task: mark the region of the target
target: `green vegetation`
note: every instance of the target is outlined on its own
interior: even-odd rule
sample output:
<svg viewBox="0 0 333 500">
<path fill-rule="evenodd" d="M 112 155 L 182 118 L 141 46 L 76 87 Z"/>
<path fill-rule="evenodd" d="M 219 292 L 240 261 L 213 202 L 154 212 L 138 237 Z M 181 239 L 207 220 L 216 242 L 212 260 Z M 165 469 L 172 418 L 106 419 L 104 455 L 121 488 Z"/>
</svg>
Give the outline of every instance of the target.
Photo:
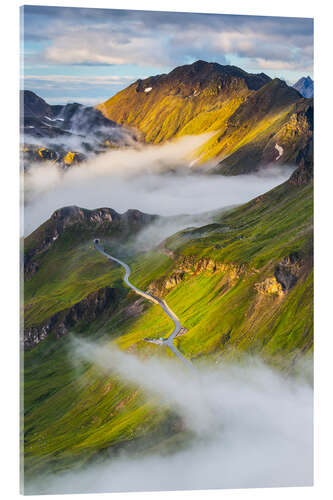
<svg viewBox="0 0 333 500">
<path fill-rule="evenodd" d="M 238 68 L 200 62 L 192 65 L 179 67 L 167 75 L 162 75 L 134 83 L 97 107 L 106 117 L 119 123 L 130 126 L 140 131 L 144 140 L 150 143 L 156 144 L 187 135 L 195 135 L 210 132 L 214 134 L 193 155 L 199 159 L 199 163 L 217 159 L 221 162 L 216 171 L 227 175 L 231 175 L 255 171 L 259 166 L 275 162 L 278 155 L 275 144 L 283 148 L 283 155 L 277 162 L 283 164 L 299 164 L 301 154 L 312 139 L 312 100 L 302 98 L 298 92 L 277 78 L 273 80 L 261 75 L 249 75 Z M 153 87 L 148 94 L 144 92 L 144 87 Z"/>
<path fill-rule="evenodd" d="M 287 182 L 265 194 L 240 207 L 224 213 L 219 225 L 215 225 L 216 230 L 210 231 L 210 235 L 191 240 L 188 231 L 178 233 L 167 241 L 166 246 L 180 254 L 208 258 L 226 263 L 244 264 L 248 267 L 261 268 L 269 261 L 276 261 L 293 252 L 298 252 L 309 255 L 312 250 L 312 243 L 313 185 L 309 184 L 301 187 L 291 185 Z M 193 234 L 205 232 L 207 228 L 193 230 Z"/>
<path fill-rule="evenodd" d="M 188 331 L 174 340 L 180 351 L 197 365 L 202 360 L 218 363 L 238 358 L 243 355 L 259 355 L 268 362 L 288 372 L 296 369 L 298 360 L 311 355 L 313 343 L 312 202 L 312 184 L 297 186 L 286 183 L 242 206 L 223 213 L 211 225 L 179 232 L 166 241 L 166 247 L 174 252 L 173 260 L 159 250 L 123 257 L 132 268 L 131 281 L 141 288 L 155 290 L 164 297 Z M 44 341 L 25 352 L 24 406 L 25 416 L 24 436 L 26 477 L 76 467 L 127 447 L 136 452 L 160 448 L 166 444 L 178 446 L 189 437 L 177 424 L 177 415 L 135 384 L 129 384 L 116 375 L 105 376 L 96 366 L 78 361 L 73 354 L 70 334 L 59 339 L 52 331 Z M 39 268 L 25 283 L 26 326 L 39 323 L 51 314 L 75 303 L 91 292 L 107 285 L 119 289 L 118 301 L 112 311 L 89 322 L 76 324 L 71 331 L 77 336 L 108 343 L 139 357 L 174 356 L 167 348 L 143 341 L 145 337 L 155 338 L 168 335 L 174 326 L 158 305 L 152 305 L 127 288 L 122 281 L 122 269 L 103 258 L 93 247 L 87 234 L 69 230 L 37 257 Z M 106 249 L 122 257 L 126 248 L 115 241 L 105 241 Z M 40 244 L 42 232 L 38 231 L 28 242 L 29 251 Z M 182 277 L 176 284 L 171 279 L 175 274 Z M 289 285 L 294 275 L 296 281 Z"/>
<path fill-rule="evenodd" d="M 100 237 L 109 254 L 118 256 L 131 266 L 131 282 L 140 288 L 165 299 L 187 331 L 175 339 L 178 349 L 198 367 L 201 361 L 218 364 L 249 356 L 258 356 L 285 373 L 297 373 L 299 361 L 313 354 L 313 243 L 312 239 L 313 189 L 311 180 L 313 113 L 312 101 L 304 98 L 278 79 L 272 80 L 263 74 L 251 75 L 235 67 L 200 62 L 181 67 L 168 74 L 137 81 L 98 107 L 109 119 L 138 129 L 146 142 L 157 144 L 184 135 L 211 132 L 210 139 L 195 153 L 202 160 L 220 159 L 215 171 L 227 175 L 249 172 L 269 163 L 299 164 L 296 177 L 242 206 L 216 214 L 213 224 L 178 232 L 164 242 L 164 247 L 144 253 L 135 253 L 133 242 L 137 232 L 155 218 L 134 210 L 121 215 L 110 209 L 86 210 L 74 206 L 60 209 L 25 240 L 24 328 L 30 333 L 24 354 L 24 463 L 26 478 L 63 471 L 114 456 L 125 449 L 136 453 L 179 448 L 191 437 L 175 411 L 144 390 L 139 383 L 130 383 L 116 373 L 107 374 L 92 363 L 77 358 L 73 345 L 73 336 L 108 345 L 140 358 L 175 356 L 166 346 L 149 343 L 143 339 L 167 337 L 174 328 L 171 320 L 158 305 L 148 302 L 124 285 L 122 268 L 106 259 L 93 248 L 92 240 Z M 283 156 L 277 161 L 276 143 L 283 149 Z M 34 331 L 44 329 L 44 335 L 35 336 Z"/>
<path fill-rule="evenodd" d="M 141 437 L 148 434 L 151 440 L 150 445 L 155 444 L 168 436 L 176 419 L 167 408 L 157 404 L 158 401 L 147 395 L 139 388 L 125 383 L 116 376 L 108 377 L 93 367 L 86 364 L 81 364 L 72 359 L 73 354 L 69 336 L 59 341 L 49 337 L 25 355 L 24 412 L 25 410 L 24 429 L 25 469 L 28 478 L 37 474 L 66 470 L 68 466 L 79 467 L 98 454 L 114 445 L 139 444 Z"/>
<path fill-rule="evenodd" d="M 60 238 L 48 252 L 40 255 L 38 261 L 40 267 L 37 273 L 25 282 L 25 327 L 37 324 L 57 312 L 73 305 L 92 292 L 106 286 L 121 282 L 121 271 L 110 263 L 95 251 L 91 242 L 70 247 L 65 246 Z"/>
</svg>

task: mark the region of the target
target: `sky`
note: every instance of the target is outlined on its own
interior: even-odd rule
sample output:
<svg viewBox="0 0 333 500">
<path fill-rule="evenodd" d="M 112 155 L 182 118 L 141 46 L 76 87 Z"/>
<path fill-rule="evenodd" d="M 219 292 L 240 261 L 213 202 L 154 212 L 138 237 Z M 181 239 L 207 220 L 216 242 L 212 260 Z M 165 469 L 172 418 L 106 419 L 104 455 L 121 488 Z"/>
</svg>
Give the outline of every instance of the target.
<svg viewBox="0 0 333 500">
<path fill-rule="evenodd" d="M 301 76 L 313 75 L 313 20 L 308 18 L 266 17 L 233 15 L 166 12 L 39 6 L 24 6 L 22 10 L 23 19 L 22 28 L 22 87 L 33 91 L 52 104 L 62 104 L 74 101 L 89 105 L 94 105 L 107 99 L 137 79 L 168 72 L 178 65 L 190 64 L 199 59 L 211 62 L 235 65 L 255 74 L 263 72 L 272 77 L 278 77 L 293 85 Z"/>
</svg>

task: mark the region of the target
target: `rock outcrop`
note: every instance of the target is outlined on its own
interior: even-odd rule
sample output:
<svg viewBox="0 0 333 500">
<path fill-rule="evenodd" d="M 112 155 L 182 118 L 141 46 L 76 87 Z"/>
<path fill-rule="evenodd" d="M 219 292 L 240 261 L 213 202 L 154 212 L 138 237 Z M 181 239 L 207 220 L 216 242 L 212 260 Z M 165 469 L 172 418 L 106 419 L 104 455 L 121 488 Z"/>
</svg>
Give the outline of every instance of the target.
<svg viewBox="0 0 333 500">
<path fill-rule="evenodd" d="M 71 328 L 75 327 L 79 322 L 84 322 L 88 323 L 94 320 L 108 309 L 113 310 L 117 303 L 119 292 L 116 288 L 106 287 L 91 293 L 68 309 L 63 310 L 56 313 L 40 324 L 31 326 L 24 329 L 23 343 L 25 349 L 29 349 L 43 340 L 53 331 L 58 339 L 67 334 Z"/>
<path fill-rule="evenodd" d="M 226 275 L 230 284 L 234 283 L 246 269 L 246 266 L 242 264 L 237 265 L 235 264 L 226 264 L 221 262 L 217 262 L 208 258 L 197 259 L 192 256 L 183 256 L 178 258 L 175 268 L 170 275 L 167 276 L 154 281 L 148 286 L 148 292 L 158 297 L 163 297 L 169 290 L 174 288 L 188 275 L 196 275 L 207 271 L 213 273 L 217 272 Z"/>
<path fill-rule="evenodd" d="M 305 261 L 295 253 L 289 255 L 283 259 L 275 266 L 274 275 L 281 287 L 284 292 L 289 291 L 297 282 L 305 266 Z"/>
<path fill-rule="evenodd" d="M 275 277 L 269 277 L 264 280 L 264 281 L 257 283 L 255 283 L 254 287 L 259 294 L 266 295 L 275 295 L 282 296 L 283 294 L 283 290 L 281 285 L 277 280 Z"/>
</svg>

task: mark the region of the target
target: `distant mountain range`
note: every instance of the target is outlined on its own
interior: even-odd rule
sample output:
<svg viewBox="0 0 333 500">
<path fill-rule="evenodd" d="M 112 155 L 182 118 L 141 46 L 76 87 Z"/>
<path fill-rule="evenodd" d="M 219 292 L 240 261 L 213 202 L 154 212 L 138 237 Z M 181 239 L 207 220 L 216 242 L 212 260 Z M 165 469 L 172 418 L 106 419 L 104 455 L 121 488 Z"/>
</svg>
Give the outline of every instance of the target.
<svg viewBox="0 0 333 500">
<path fill-rule="evenodd" d="M 314 96 L 314 83 L 310 76 L 306 76 L 308 77 L 303 77 L 296 82 L 293 86 L 300 94 L 306 98 L 313 98 Z"/>
<path fill-rule="evenodd" d="M 228 175 L 250 172 L 268 164 L 299 164 L 304 155 L 311 155 L 313 102 L 303 98 L 298 91 L 277 78 L 273 80 L 263 73 L 257 74 L 250 74 L 236 67 L 198 61 L 192 64 L 178 67 L 169 73 L 150 77 L 144 80 L 138 80 L 97 107 L 105 117 L 119 124 L 132 127 L 141 132 L 145 142 L 157 144 L 176 137 L 193 134 L 212 133 L 211 137 L 196 153 L 199 158 L 198 163 L 214 159 L 220 160 L 215 171 Z"/>
<path fill-rule="evenodd" d="M 34 161 L 51 160 L 66 167 L 84 160 L 91 154 L 102 152 L 110 147 L 132 145 L 136 140 L 136 134 L 128 130 L 103 116 L 101 112 L 95 108 L 76 103 L 71 103 L 64 105 L 51 105 L 32 91 L 24 90 L 21 94 L 21 107 L 22 111 L 21 132 L 24 142 L 23 152 L 25 166 Z"/>
<path fill-rule="evenodd" d="M 95 461 L 112 460 L 123 452 L 135 452 L 137 459 L 151 451 L 172 452 L 191 442 L 192 436 L 185 419 L 168 405 L 161 405 L 156 395 L 144 390 L 141 382 L 123 382 L 116 372 L 103 373 L 92 364 L 76 360 L 72 337 L 110 345 L 144 360 L 166 355 L 160 347 L 144 340 L 164 337 L 171 329 L 160 309 L 136 294 L 123 283 L 123 271 L 95 250 L 93 240 L 98 237 L 108 253 L 125 259 L 131 269 L 135 286 L 165 300 L 175 312 L 187 332 L 174 340 L 178 350 L 198 367 L 209 362 L 214 366 L 245 358 L 251 360 L 258 356 L 287 375 L 300 373 L 313 357 L 313 102 L 279 79 L 272 80 L 264 74 L 251 75 L 235 67 L 199 62 L 174 69 L 171 73 L 137 81 L 95 109 L 75 104 L 59 107 L 51 106 L 31 92 L 25 95 L 24 134 L 30 125 L 42 133 L 57 134 L 58 139 L 84 136 L 100 124 L 107 124 L 108 131 L 133 129 L 141 134 L 140 140 L 156 144 L 188 134 L 213 133 L 198 153 L 201 160 L 219 158 L 215 171 L 227 175 L 249 172 L 268 164 L 281 165 L 290 163 L 298 165 L 288 181 L 240 206 L 215 212 L 214 221 L 199 227 L 188 227 L 172 235 L 148 252 L 143 252 L 133 244 L 141 231 L 149 231 L 150 224 L 164 219 L 132 209 L 120 215 L 109 207 L 90 210 L 73 206 L 61 208 L 24 240 L 24 381 L 24 456 L 25 477 L 48 481 L 48 473 L 60 473 L 71 466 L 78 470 Z M 37 134 L 36 141 L 51 139 Z"/>
</svg>

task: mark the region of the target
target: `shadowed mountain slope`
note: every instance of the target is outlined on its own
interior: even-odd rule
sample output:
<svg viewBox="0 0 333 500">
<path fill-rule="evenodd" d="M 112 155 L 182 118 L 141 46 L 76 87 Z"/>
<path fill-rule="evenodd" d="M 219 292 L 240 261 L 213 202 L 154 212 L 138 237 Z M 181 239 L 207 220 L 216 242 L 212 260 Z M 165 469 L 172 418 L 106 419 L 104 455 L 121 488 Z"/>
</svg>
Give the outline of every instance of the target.
<svg viewBox="0 0 333 500">
<path fill-rule="evenodd" d="M 313 98 L 314 96 L 314 83 L 310 76 L 306 76 L 308 77 L 303 77 L 298 80 L 293 86 L 301 95 L 307 98 Z"/>
<path fill-rule="evenodd" d="M 88 156 L 100 153 L 110 148 L 127 146 L 135 144 L 136 140 L 135 134 L 103 116 L 101 112 L 95 108 L 77 103 L 69 103 L 65 105 L 50 105 L 35 93 L 28 90 L 20 92 L 21 106 L 21 138 L 22 144 L 21 148 L 23 164 L 26 169 L 34 162 L 42 162 L 46 161 L 67 168 L 72 165 L 86 160 Z"/>
</svg>

